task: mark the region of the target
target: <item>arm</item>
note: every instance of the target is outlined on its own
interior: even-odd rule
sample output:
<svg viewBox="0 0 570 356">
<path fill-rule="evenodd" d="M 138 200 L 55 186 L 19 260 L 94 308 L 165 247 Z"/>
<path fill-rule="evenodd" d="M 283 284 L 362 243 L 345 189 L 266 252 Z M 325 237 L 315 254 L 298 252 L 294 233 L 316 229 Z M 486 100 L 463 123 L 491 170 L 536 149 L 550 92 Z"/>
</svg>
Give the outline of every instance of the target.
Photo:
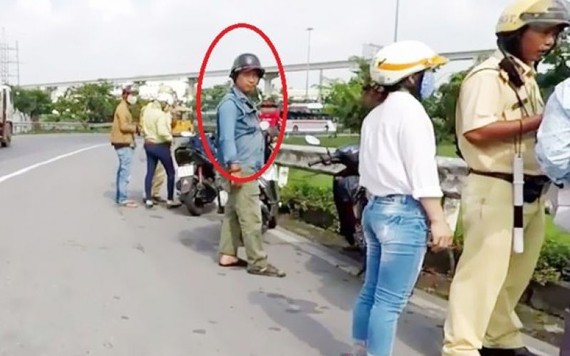
<svg viewBox="0 0 570 356">
<path fill-rule="evenodd" d="M 158 120 L 157 125 L 157 133 L 159 137 L 165 141 L 170 142 L 174 141 L 173 140 L 171 125 L 171 116 L 167 113 L 160 113 L 162 114 L 160 119 Z"/>
<path fill-rule="evenodd" d="M 118 120 L 119 124 L 119 128 L 121 132 L 126 134 L 129 133 L 133 133 L 133 134 L 137 132 L 137 128 L 136 124 L 130 122 L 129 117 L 129 113 L 125 112 L 125 110 L 118 109 L 116 113 Z"/>
<path fill-rule="evenodd" d="M 400 152 L 403 160 L 403 164 L 413 191 L 414 198 L 420 201 L 428 216 L 430 222 L 444 222 L 445 218 L 441 204 L 441 199 L 443 195 L 440 185 L 439 177 L 436 158 L 436 144 L 433 126 L 427 114 L 421 107 L 417 107 L 403 118 L 402 125 L 399 136 L 400 144 Z"/>
<path fill-rule="evenodd" d="M 218 131 L 220 147 L 224 164 L 237 168 L 240 163 L 237 156 L 237 149 L 235 141 L 235 131 L 237 118 L 239 114 L 237 108 L 234 103 L 228 100 L 221 105 L 218 110 Z"/>
<path fill-rule="evenodd" d="M 563 107 L 568 99 L 564 97 L 564 91 L 557 91 L 550 98 L 547 103 L 544 114 L 544 118 L 537 132 L 537 142 L 535 148 L 536 157 L 544 173 L 557 184 L 570 184 L 570 108 Z"/>
<path fill-rule="evenodd" d="M 516 120 L 506 121 L 499 118 L 496 111 L 500 104 L 501 92 L 500 83 L 496 77 L 497 73 L 493 71 L 481 72 L 468 79 L 462 86 L 457 105 L 461 111 L 463 120 L 463 135 L 469 142 L 476 145 L 498 140 L 513 138 L 519 135 L 522 122 L 522 133 L 525 134 L 537 130 L 541 120 L 541 115 L 521 118 L 522 121 Z"/>
</svg>

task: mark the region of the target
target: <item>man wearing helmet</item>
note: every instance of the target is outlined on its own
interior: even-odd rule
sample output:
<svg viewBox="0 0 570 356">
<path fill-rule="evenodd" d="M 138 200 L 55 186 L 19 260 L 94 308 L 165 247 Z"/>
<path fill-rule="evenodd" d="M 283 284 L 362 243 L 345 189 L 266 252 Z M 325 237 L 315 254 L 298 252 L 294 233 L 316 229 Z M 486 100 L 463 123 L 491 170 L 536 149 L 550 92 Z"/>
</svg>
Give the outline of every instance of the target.
<svg viewBox="0 0 570 356">
<path fill-rule="evenodd" d="M 217 130 L 216 145 L 218 149 L 218 159 L 221 165 L 234 176 L 247 177 L 260 170 L 264 164 L 264 137 L 260 127 L 260 122 L 257 109 L 249 97 L 254 94 L 260 79 L 264 76 L 265 71 L 256 55 L 244 52 L 235 59 L 229 76 L 233 81 L 234 85 L 222 100 L 217 109 Z M 225 215 L 222 226 L 219 248 L 220 257 L 219 266 L 247 266 L 247 271 L 252 274 L 276 277 L 284 277 L 285 273 L 279 270 L 267 262 L 267 255 L 264 251 L 263 246 L 261 209 L 259 202 L 259 186 L 256 180 L 247 183 L 239 184 L 233 181 L 228 184 L 229 197 L 225 209 Z M 237 258 L 237 249 L 242 242 L 244 246 L 248 261 L 243 261 Z"/>
<path fill-rule="evenodd" d="M 375 106 L 362 122 L 359 161 L 360 185 L 366 189 L 370 197 L 362 215 L 362 226 L 367 245 L 367 256 L 365 281 L 354 308 L 352 333 L 355 344 L 355 356 L 377 356 L 392 355 L 398 319 L 408 300 L 419 275 L 428 245 L 435 251 L 443 250 L 452 244 L 452 232 L 446 221 L 441 203 L 442 192 L 440 185 L 436 159 L 436 144 L 433 124 L 421 103 L 433 94 L 435 87 L 435 77 L 433 71 L 448 61 L 423 43 L 416 41 L 401 41 L 382 48 L 371 62 L 370 72 L 373 83 L 366 89 L 378 91 L 374 96 L 370 91 L 364 103 L 369 107 Z"/>
<path fill-rule="evenodd" d="M 469 73 L 462 84 L 456 108 L 456 128 L 459 148 L 470 170 L 462 192 L 462 216 L 464 236 L 464 246 L 450 290 L 448 315 L 444 329 L 444 342 L 442 354 L 446 356 L 505 355 L 533 355 L 524 345 L 521 331 L 522 325 L 515 312 L 515 307 L 532 277 L 545 235 L 544 193 L 549 183 L 542 174 L 534 154 L 535 136 L 542 119 L 543 102 L 535 77 L 537 63 L 557 45 L 558 34 L 569 25 L 570 14 L 566 0 L 518 0 L 506 8 L 499 20 L 496 31 L 498 47 L 496 53 Z M 523 192 L 515 191 L 513 181 L 524 181 Z M 521 239 L 525 248 L 520 248 Z"/>
</svg>

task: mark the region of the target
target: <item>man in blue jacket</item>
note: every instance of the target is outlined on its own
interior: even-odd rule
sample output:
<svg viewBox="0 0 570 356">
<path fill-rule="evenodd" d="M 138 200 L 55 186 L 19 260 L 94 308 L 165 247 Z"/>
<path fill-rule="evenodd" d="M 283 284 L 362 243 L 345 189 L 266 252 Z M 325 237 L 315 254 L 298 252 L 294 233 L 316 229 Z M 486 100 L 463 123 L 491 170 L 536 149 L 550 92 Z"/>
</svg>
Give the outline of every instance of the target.
<svg viewBox="0 0 570 356">
<path fill-rule="evenodd" d="M 218 160 L 222 166 L 234 176 L 241 177 L 248 177 L 260 170 L 264 164 L 264 140 L 257 109 L 248 96 L 255 93 L 259 81 L 266 72 L 256 55 L 244 52 L 235 59 L 231 70 L 230 77 L 234 83 L 228 94 L 221 101 L 217 110 L 217 137 L 216 141 Z M 263 250 L 262 219 L 259 197 L 260 193 L 258 181 L 254 180 L 246 183 L 228 182 L 228 200 L 225 207 L 225 215 L 222 226 L 219 248 L 220 256 L 219 265 L 225 267 L 247 267 L 247 271 L 252 274 L 275 277 L 284 277 L 285 273 L 279 270 L 267 262 L 267 255 Z M 237 258 L 237 249 L 242 243 L 245 247 L 248 261 L 243 261 Z"/>
<path fill-rule="evenodd" d="M 569 199 L 570 179 L 570 77 L 556 86 L 546 105 L 542 122 L 537 133 L 537 143 L 535 149 L 537 159 L 544 173 L 561 189 L 555 188 L 553 193 L 556 203 L 553 212 L 554 222 L 562 231 L 570 231 L 570 203 Z M 560 356 L 570 356 L 570 309 L 567 309 L 566 318 L 566 330 L 560 350 Z"/>
</svg>

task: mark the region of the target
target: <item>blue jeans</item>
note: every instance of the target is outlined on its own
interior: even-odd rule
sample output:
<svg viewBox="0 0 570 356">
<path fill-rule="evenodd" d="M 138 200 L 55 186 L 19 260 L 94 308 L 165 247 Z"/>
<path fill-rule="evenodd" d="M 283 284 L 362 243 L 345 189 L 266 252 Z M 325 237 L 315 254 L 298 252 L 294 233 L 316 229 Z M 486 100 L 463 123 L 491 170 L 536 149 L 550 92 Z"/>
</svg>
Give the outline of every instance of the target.
<svg viewBox="0 0 570 356">
<path fill-rule="evenodd" d="M 152 188 L 152 182 L 158 161 L 160 161 L 165 169 L 167 176 L 167 200 L 173 200 L 174 194 L 175 173 L 170 144 L 165 143 L 157 144 L 145 143 L 144 147 L 147 159 L 147 171 L 145 179 L 145 195 L 149 200 L 152 196 L 151 192 Z"/>
<path fill-rule="evenodd" d="M 426 216 L 421 204 L 410 196 L 397 195 L 382 197 L 373 197 L 364 209 L 362 225 L 367 244 L 367 266 L 364 284 L 355 305 L 353 315 L 353 338 L 356 344 L 365 345 L 369 356 L 388 356 L 392 354 L 398 319 L 408 300 L 421 270 L 427 247 L 428 226 Z"/>
<path fill-rule="evenodd" d="M 127 187 L 129 183 L 129 177 L 131 172 L 132 158 L 134 153 L 134 149 L 130 147 L 123 147 L 121 148 L 117 148 L 116 151 L 119 160 L 119 164 L 116 176 L 116 195 L 115 199 L 117 204 L 123 204 L 127 199 Z"/>
</svg>

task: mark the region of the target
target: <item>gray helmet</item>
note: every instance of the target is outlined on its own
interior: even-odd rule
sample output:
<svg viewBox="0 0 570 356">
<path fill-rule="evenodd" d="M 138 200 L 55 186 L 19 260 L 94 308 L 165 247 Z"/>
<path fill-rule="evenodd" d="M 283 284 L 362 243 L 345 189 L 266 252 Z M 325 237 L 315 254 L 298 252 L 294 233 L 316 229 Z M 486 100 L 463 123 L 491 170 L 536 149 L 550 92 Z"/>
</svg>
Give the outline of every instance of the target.
<svg viewBox="0 0 570 356">
<path fill-rule="evenodd" d="M 262 66 L 259 59 L 256 55 L 249 53 L 243 53 L 235 59 L 230 72 L 230 76 L 234 81 L 240 71 L 247 70 L 257 70 L 259 77 L 262 79 L 265 73 L 265 69 Z"/>
</svg>

